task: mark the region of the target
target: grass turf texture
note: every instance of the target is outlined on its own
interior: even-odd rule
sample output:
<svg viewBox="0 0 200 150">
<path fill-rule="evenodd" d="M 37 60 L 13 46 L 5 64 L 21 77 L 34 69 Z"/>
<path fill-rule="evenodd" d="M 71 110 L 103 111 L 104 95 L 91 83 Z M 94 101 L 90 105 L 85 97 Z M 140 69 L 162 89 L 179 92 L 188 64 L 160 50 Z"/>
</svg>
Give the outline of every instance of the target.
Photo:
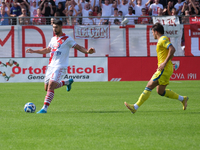
<svg viewBox="0 0 200 150">
<path fill-rule="evenodd" d="M 65 87 L 55 90 L 55 95 L 47 114 L 29 114 L 24 112 L 23 108 L 26 102 L 33 102 L 36 106 L 38 111 L 41 109 L 46 92 L 43 89 L 43 83 L 1 83 L 0 97 L 0 150 L 28 150 L 30 149 L 39 150 L 125 150 L 130 149 L 143 150 L 179 150 L 199 150 L 200 146 L 199 139 L 200 141 L 199 98 L 200 81 L 172 81 L 168 87 L 180 94 L 189 96 L 188 107 L 186 111 L 182 111 L 182 104 L 178 101 L 159 96 L 154 89 L 150 97 L 139 109 L 135 114 L 131 114 L 129 110 L 123 105 L 124 101 L 131 103 L 136 102 L 139 96 L 146 86 L 147 82 L 74 82 L 71 91 L 67 92 Z"/>
</svg>

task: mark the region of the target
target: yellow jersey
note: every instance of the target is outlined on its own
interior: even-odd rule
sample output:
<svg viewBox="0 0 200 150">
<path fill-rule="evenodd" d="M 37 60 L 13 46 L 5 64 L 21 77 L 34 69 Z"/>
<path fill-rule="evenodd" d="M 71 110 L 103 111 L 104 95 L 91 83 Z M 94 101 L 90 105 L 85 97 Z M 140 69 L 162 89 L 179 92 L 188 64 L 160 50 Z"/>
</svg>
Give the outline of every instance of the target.
<svg viewBox="0 0 200 150">
<path fill-rule="evenodd" d="M 169 51 L 168 49 L 170 45 L 172 45 L 168 38 L 169 37 L 163 36 L 161 36 L 158 41 L 156 49 L 157 53 L 158 66 L 160 66 L 160 64 L 164 62 L 167 56 Z M 173 65 L 170 59 L 165 67 L 165 69 L 168 69 L 166 70 L 173 68 Z"/>
</svg>

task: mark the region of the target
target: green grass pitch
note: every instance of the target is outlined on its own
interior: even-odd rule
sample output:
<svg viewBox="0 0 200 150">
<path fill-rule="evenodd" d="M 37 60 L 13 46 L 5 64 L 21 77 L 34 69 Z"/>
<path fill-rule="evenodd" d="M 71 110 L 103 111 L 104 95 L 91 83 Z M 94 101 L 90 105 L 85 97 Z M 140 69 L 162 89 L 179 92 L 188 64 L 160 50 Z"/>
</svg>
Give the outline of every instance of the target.
<svg viewBox="0 0 200 150">
<path fill-rule="evenodd" d="M 188 106 L 186 111 L 182 111 L 182 105 L 178 100 L 174 100 L 159 96 L 154 88 L 151 94 L 150 98 L 140 107 L 136 114 L 132 114 L 124 105 L 124 101 L 131 103 L 135 103 L 148 82 L 74 82 L 71 91 L 67 92 L 65 87 L 55 90 L 55 95 L 47 114 L 25 113 L 23 109 L 25 103 L 32 102 L 37 106 L 37 111 L 41 109 L 46 93 L 43 87 L 43 83 L 0 83 L 0 149 L 3 150 L 90 150 L 181 150 L 200 150 L 200 109 L 199 105 L 200 97 L 200 81 L 171 81 L 168 88 L 180 94 L 189 96 Z"/>
</svg>

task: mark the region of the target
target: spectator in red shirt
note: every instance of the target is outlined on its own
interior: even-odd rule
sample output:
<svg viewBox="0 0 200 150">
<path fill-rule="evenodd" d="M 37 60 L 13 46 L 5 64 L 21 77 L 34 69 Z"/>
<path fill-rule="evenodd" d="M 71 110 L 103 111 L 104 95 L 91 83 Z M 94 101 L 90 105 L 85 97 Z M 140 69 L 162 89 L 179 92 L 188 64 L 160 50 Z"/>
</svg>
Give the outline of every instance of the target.
<svg viewBox="0 0 200 150">
<path fill-rule="evenodd" d="M 146 8 L 142 8 L 141 12 L 142 10 L 142 15 L 141 16 L 143 17 L 139 17 L 138 20 L 138 24 L 150 24 L 151 18 L 150 19 L 149 15 L 146 14 Z M 146 17 L 145 18 L 145 16 L 146 16 Z"/>
<path fill-rule="evenodd" d="M 33 24 L 36 25 L 45 25 L 46 24 L 46 20 L 42 14 L 41 15 L 41 11 L 39 7 L 37 10 L 37 15 L 34 16 L 33 20 Z"/>
<path fill-rule="evenodd" d="M 95 6 L 93 10 L 93 16 L 97 16 L 100 11 L 100 8 L 97 6 Z"/>
</svg>

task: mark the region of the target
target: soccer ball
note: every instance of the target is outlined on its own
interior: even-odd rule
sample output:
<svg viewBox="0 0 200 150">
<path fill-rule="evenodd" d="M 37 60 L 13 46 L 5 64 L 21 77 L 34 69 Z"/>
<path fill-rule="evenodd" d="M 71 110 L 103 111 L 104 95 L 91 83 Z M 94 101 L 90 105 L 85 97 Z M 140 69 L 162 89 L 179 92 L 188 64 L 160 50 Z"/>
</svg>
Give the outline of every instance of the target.
<svg viewBox="0 0 200 150">
<path fill-rule="evenodd" d="M 34 113 L 36 109 L 36 107 L 34 103 L 30 102 L 26 103 L 24 107 L 24 111 L 27 113 Z"/>
</svg>

